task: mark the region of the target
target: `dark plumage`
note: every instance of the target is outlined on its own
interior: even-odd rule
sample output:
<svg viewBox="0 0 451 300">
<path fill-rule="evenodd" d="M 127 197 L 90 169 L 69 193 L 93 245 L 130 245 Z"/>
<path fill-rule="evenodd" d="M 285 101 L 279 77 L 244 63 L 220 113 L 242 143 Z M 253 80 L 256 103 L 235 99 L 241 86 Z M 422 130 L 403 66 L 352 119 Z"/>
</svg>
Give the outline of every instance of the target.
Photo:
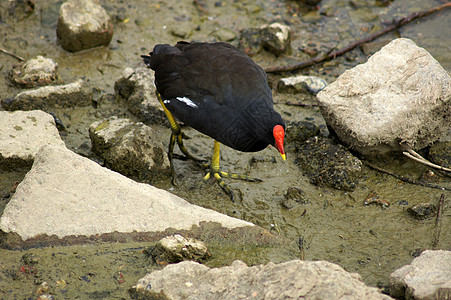
<svg viewBox="0 0 451 300">
<path fill-rule="evenodd" d="M 279 125 L 285 128 L 284 122 L 279 114 L 273 110 L 273 104 L 271 91 L 267 83 L 266 73 L 245 54 L 233 46 L 226 43 L 192 43 L 180 42 L 173 46 L 162 44 L 156 45 L 149 56 L 144 56 L 144 62 L 155 71 L 155 82 L 158 91 L 161 95 L 167 108 L 178 119 L 197 130 L 234 149 L 247 152 L 255 152 L 263 149 L 270 144 L 283 151 L 276 145 L 273 133 L 274 126 Z"/>
<path fill-rule="evenodd" d="M 172 130 L 168 153 L 174 182 L 175 178 L 175 171 L 172 162 L 174 144 L 177 142 L 181 151 L 188 157 L 194 159 L 188 152 L 183 144 L 183 135 L 179 126 L 173 116 L 199 131 L 215 139 L 213 156 L 210 171 L 203 179 L 207 180 L 212 174 L 222 189 L 234 199 L 233 192 L 223 181 L 222 176 L 251 181 L 261 181 L 258 179 L 230 173 L 220 172 L 219 167 L 219 142 L 234 149 L 247 152 L 259 151 L 270 145 L 275 146 L 285 161 L 285 154 L 283 145 L 285 124 L 281 117 L 273 108 L 272 94 L 267 82 L 266 72 L 245 54 L 233 46 L 225 43 L 194 43 L 180 42 L 173 46 L 162 44 L 156 45 L 149 56 L 142 56 L 146 64 L 155 71 L 155 82 L 159 99 L 171 124 Z"/>
</svg>

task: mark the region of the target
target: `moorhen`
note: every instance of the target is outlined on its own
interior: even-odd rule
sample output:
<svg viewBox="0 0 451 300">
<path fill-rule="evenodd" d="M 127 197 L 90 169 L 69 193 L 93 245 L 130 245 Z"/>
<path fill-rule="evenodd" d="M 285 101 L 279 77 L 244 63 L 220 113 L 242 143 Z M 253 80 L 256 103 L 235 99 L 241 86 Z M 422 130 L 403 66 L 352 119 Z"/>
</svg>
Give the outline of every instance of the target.
<svg viewBox="0 0 451 300">
<path fill-rule="evenodd" d="M 176 141 L 181 151 L 188 157 L 192 159 L 197 159 L 190 155 L 183 145 L 183 133 L 173 116 L 184 123 L 214 139 L 214 151 L 209 173 L 205 176 L 204 181 L 214 176 L 223 190 L 234 200 L 233 191 L 223 182 L 222 177 L 229 177 L 251 181 L 258 181 L 249 177 L 219 171 L 219 147 L 221 143 L 239 151 L 250 152 L 260 151 L 270 145 L 275 146 L 285 160 L 284 144 L 285 124 L 279 113 L 274 110 L 271 90 L 269 88 L 265 71 L 244 53 L 232 45 L 225 43 L 197 43 L 179 42 L 174 46 L 163 44 L 156 45 L 150 55 L 142 55 L 145 64 L 155 71 L 155 81 L 158 98 L 170 122 L 172 130 L 168 154 L 174 182 L 175 178 L 175 172 L 172 161 L 172 152 Z"/>
</svg>

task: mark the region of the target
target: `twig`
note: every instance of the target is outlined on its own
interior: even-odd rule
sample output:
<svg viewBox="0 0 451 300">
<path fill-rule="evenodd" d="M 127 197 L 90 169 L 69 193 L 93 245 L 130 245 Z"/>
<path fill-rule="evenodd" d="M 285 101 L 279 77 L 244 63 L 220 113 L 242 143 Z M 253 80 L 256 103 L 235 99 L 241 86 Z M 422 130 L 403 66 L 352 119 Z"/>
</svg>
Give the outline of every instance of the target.
<svg viewBox="0 0 451 300">
<path fill-rule="evenodd" d="M 406 17 L 393 21 L 391 25 L 369 36 L 354 42 L 342 49 L 334 51 L 322 56 L 316 57 L 315 58 L 291 65 L 270 67 L 264 70 L 268 73 L 280 72 L 284 72 L 296 70 L 304 68 L 323 62 L 327 60 L 333 59 L 344 54 L 345 53 L 350 51 L 362 44 L 370 42 L 383 35 L 389 32 L 399 28 L 419 18 L 424 17 L 441 10 L 451 7 L 451 2 L 449 2 L 422 12 L 416 12 Z"/>
<path fill-rule="evenodd" d="M 402 181 L 412 184 L 423 186 L 430 188 L 433 188 L 442 190 L 451 191 L 451 188 L 435 185 L 428 183 L 423 182 L 409 178 L 405 177 L 401 175 L 395 174 L 384 169 L 378 167 L 366 161 L 363 161 L 365 165 L 380 172 L 387 174 L 396 178 Z"/>
<path fill-rule="evenodd" d="M 412 149 L 407 149 L 407 152 L 403 152 L 404 155 L 418 162 L 437 169 L 448 172 L 451 172 L 451 169 L 438 165 L 435 164 L 427 160 L 420 155 Z"/>
<path fill-rule="evenodd" d="M 0 52 L 2 52 L 15 58 L 21 61 L 26 61 L 25 59 L 8 51 L 4 49 L 0 48 Z"/>
<path fill-rule="evenodd" d="M 443 215 L 444 208 L 444 204 L 445 194 L 441 194 L 441 196 L 439 200 L 437 208 L 437 212 L 435 226 L 434 236 L 433 240 L 432 245 L 434 248 L 438 245 L 440 237 L 441 228 L 440 223 L 442 213 Z"/>
<path fill-rule="evenodd" d="M 208 12 L 206 8 L 207 6 L 205 2 L 201 0 L 194 0 L 193 3 L 199 12 L 204 15 L 208 15 Z"/>
</svg>

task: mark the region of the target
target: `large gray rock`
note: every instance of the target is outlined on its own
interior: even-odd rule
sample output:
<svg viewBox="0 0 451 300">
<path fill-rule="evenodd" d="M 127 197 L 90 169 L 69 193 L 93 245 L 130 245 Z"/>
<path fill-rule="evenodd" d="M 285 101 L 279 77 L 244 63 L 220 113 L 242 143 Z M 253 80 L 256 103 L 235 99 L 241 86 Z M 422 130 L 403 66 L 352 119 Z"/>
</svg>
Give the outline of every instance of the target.
<svg viewBox="0 0 451 300">
<path fill-rule="evenodd" d="M 18 186 L 14 195 L 6 206 L 0 221 L 0 229 L 7 233 L 17 233 L 24 241 L 42 234 L 55 235 L 59 238 L 73 235 L 90 236 L 106 233 L 157 232 L 170 228 L 177 230 L 189 229 L 203 221 L 220 223 L 224 228 L 234 228 L 254 225 L 213 211 L 193 205 L 181 198 L 147 184 L 138 183 L 110 170 L 61 146 L 44 146 L 39 150 L 32 167 Z"/>
<path fill-rule="evenodd" d="M 61 139 L 55 124 L 54 118 L 49 114 L 39 110 L 34 111 L 20 111 L 14 112 L 0 111 L 0 168 L 11 169 L 24 166 L 30 167 L 39 149 L 45 145 L 65 145 Z"/>
<path fill-rule="evenodd" d="M 58 84 L 63 83 L 61 79 L 58 72 L 58 64 L 53 61 L 52 59 L 41 56 L 37 56 L 36 58 L 31 59 L 24 63 L 19 64 L 14 66 L 13 67 L 9 74 L 10 79 L 12 83 L 16 85 L 21 87 L 30 88 L 38 86 L 44 86 L 52 84 Z"/>
<path fill-rule="evenodd" d="M 154 81 L 155 80 L 153 71 L 146 67 L 139 67 L 134 69 L 130 68 L 126 68 L 119 79 L 115 83 L 114 87 L 116 96 L 124 100 L 127 106 L 128 110 L 136 116 L 143 122 L 147 124 L 162 124 L 168 122 L 163 110 L 163 109 L 156 96 L 156 89 Z"/>
<path fill-rule="evenodd" d="M 83 80 L 80 79 L 74 82 L 65 85 L 51 86 L 45 86 L 35 89 L 22 92 L 18 94 L 13 98 L 9 98 L 2 101 L 2 106 L 7 110 L 35 110 L 33 109 L 47 110 L 54 107 L 64 108 L 78 106 L 87 106 L 91 104 L 92 98 L 92 92 Z"/>
<path fill-rule="evenodd" d="M 89 133 L 92 143 L 93 150 L 104 158 L 108 167 L 122 174 L 143 180 L 150 180 L 158 176 L 171 175 L 169 160 L 166 153 L 166 150 L 156 132 L 151 128 L 140 122 L 135 123 L 128 119 L 120 119 L 114 116 L 106 120 L 94 122 L 89 129 Z"/>
<path fill-rule="evenodd" d="M 69 0 L 61 5 L 57 26 L 57 35 L 62 47 L 66 50 L 73 52 L 109 44 L 113 35 L 113 25 L 109 16 L 100 4 L 94 1 L 88 0 Z"/>
<path fill-rule="evenodd" d="M 451 127 L 451 79 L 449 75 L 431 55 L 424 49 L 419 47 L 409 39 L 401 38 L 393 41 L 369 58 L 367 62 L 343 73 L 336 81 L 328 86 L 317 95 L 322 113 L 328 125 L 336 132 L 340 139 L 359 152 L 370 155 L 403 150 L 407 147 L 415 150 L 423 148 L 441 137 Z"/>
<path fill-rule="evenodd" d="M 418 257 L 413 260 L 411 264 L 402 267 L 393 272 L 390 276 L 391 287 L 390 294 L 394 297 L 401 299 L 433 300 L 450 299 L 451 295 L 451 251 L 439 250 L 426 250 Z"/>
<path fill-rule="evenodd" d="M 294 260 L 278 264 L 271 263 L 249 267 L 241 261 L 234 261 L 231 266 L 211 269 L 204 265 L 191 261 L 187 261 L 167 266 L 162 270 L 150 273 L 138 281 L 137 285 L 132 288 L 131 293 L 135 295 L 152 295 L 157 297 L 151 299 L 272 299 L 364 299 L 368 300 L 375 299 L 392 299 L 380 293 L 377 288 L 369 287 L 363 283 L 359 274 L 347 272 L 339 266 L 325 261 L 306 261 Z M 163 294 L 168 298 L 156 298 Z"/>
</svg>

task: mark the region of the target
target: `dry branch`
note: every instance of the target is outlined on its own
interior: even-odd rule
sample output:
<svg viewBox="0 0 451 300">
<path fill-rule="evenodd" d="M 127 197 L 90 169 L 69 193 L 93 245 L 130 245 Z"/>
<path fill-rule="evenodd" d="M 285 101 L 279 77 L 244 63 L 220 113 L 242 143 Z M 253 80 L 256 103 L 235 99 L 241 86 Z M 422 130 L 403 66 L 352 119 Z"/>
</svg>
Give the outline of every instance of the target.
<svg viewBox="0 0 451 300">
<path fill-rule="evenodd" d="M 292 71 L 304 68 L 329 60 L 333 59 L 346 53 L 363 44 L 370 42 L 383 35 L 389 32 L 399 28 L 417 19 L 424 17 L 441 10 L 451 7 L 451 2 L 449 2 L 422 12 L 415 12 L 408 16 L 393 20 L 391 25 L 371 35 L 357 41 L 353 42 L 344 48 L 339 50 L 333 51 L 322 56 L 317 57 L 298 63 L 290 65 L 270 67 L 264 70 L 268 73 L 283 72 Z"/>
</svg>

